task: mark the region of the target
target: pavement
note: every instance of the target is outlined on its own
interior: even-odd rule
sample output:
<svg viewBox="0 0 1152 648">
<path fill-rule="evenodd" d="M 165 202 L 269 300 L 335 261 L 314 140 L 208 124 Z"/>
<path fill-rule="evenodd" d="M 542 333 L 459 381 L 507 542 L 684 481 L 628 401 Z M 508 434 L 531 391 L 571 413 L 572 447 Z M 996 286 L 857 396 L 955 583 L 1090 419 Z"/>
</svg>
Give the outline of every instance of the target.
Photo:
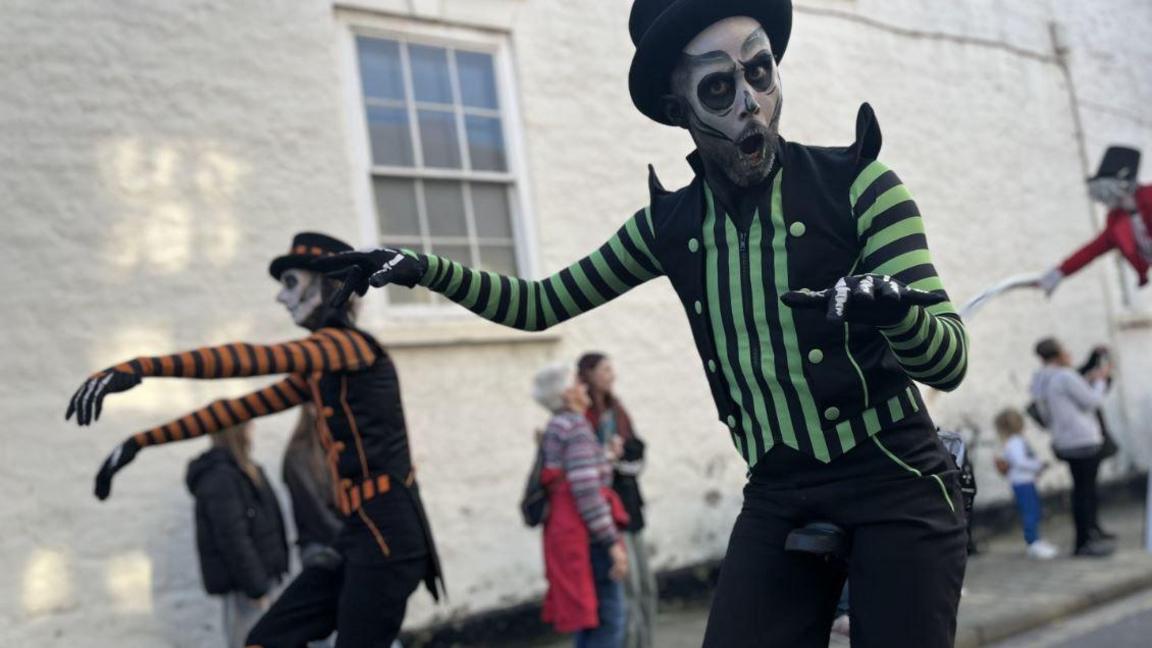
<svg viewBox="0 0 1152 648">
<path fill-rule="evenodd" d="M 992 648 L 1146 648 L 1152 640 L 1152 589 L 1140 593 L 1037 630 L 1020 635 L 1004 642 L 993 644 Z"/>
<path fill-rule="evenodd" d="M 1072 540 L 1071 519 L 1064 515 L 1046 520 L 1042 528 L 1046 538 L 1061 547 L 1065 555 L 1050 561 L 1033 561 L 1024 556 L 1024 544 L 1019 531 L 986 539 L 981 546 L 981 553 L 970 558 L 959 615 L 956 648 L 973 648 L 979 646 L 999 646 L 998 642 L 1068 619 L 1152 588 L 1152 555 L 1142 550 L 1144 512 L 1141 505 L 1135 503 L 1102 511 L 1102 526 L 1118 535 L 1117 553 L 1106 559 L 1071 558 L 1067 556 Z M 700 648 L 707 616 L 707 606 L 666 607 L 660 612 L 655 643 L 660 648 Z M 1108 648 L 1152 645 L 1152 615 L 1150 611 L 1146 626 L 1142 615 L 1134 612 L 1118 632 L 1130 632 L 1144 640 L 1132 645 L 1120 639 L 1099 644 Z M 530 644 L 531 648 L 566 648 L 571 646 L 571 639 L 552 637 Z M 1073 643 L 1020 644 L 1024 646 L 1082 646 L 1073 639 Z M 833 637 L 829 646 L 849 646 L 848 639 Z M 1016 648 L 1016 644 L 1002 644 L 1006 648 Z"/>
</svg>

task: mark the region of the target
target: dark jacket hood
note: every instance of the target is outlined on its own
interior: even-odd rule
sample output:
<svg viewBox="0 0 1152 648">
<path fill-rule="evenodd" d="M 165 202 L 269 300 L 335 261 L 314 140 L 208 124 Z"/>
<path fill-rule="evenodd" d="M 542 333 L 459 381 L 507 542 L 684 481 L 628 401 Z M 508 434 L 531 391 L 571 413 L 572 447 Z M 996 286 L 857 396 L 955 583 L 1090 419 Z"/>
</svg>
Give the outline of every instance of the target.
<svg viewBox="0 0 1152 648">
<path fill-rule="evenodd" d="M 239 467 L 227 449 L 220 447 L 213 447 L 197 457 L 189 463 L 186 475 L 186 484 L 190 492 L 195 492 L 196 486 L 201 477 L 215 469 L 228 468 L 239 471 Z"/>
</svg>

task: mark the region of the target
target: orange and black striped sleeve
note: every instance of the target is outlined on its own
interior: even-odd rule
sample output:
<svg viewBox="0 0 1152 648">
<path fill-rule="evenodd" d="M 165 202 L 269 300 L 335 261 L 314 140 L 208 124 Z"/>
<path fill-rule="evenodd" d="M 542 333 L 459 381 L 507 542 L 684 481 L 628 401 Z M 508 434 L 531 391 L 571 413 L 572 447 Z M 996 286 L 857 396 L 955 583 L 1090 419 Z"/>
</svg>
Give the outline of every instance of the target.
<svg viewBox="0 0 1152 648">
<path fill-rule="evenodd" d="M 304 377 L 298 374 L 293 374 L 287 378 L 259 390 L 238 398 L 217 400 L 180 418 L 137 434 L 133 437 L 141 447 L 161 444 L 204 436 L 245 422 L 254 418 L 286 410 L 298 405 L 309 399 L 309 386 Z"/>
<path fill-rule="evenodd" d="M 312 372 L 355 371 L 369 367 L 376 359 L 376 352 L 365 336 L 356 330 L 332 327 L 320 329 L 305 339 L 270 345 L 257 345 L 245 343 L 234 343 L 210 347 L 164 356 L 142 356 L 115 366 L 111 370 L 135 374 L 147 377 L 177 377 L 207 379 L 243 377 L 285 373 L 307 374 Z"/>
</svg>

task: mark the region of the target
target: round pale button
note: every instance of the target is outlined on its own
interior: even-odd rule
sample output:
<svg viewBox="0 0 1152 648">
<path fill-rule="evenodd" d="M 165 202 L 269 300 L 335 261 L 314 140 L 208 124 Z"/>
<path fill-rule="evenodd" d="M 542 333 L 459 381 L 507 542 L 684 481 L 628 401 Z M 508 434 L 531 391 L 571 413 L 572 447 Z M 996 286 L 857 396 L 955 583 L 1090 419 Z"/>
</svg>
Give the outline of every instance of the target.
<svg viewBox="0 0 1152 648">
<path fill-rule="evenodd" d="M 824 413 L 825 418 L 830 421 L 837 420 L 840 416 L 840 410 L 835 407 L 831 407 L 826 409 Z"/>
<path fill-rule="evenodd" d="M 695 238 L 691 238 L 688 243 L 689 250 L 694 253 L 699 250 L 699 241 Z"/>
<path fill-rule="evenodd" d="M 806 232 L 806 226 L 801 222 L 795 222 L 790 226 L 789 231 L 792 236 L 797 237 L 802 237 Z"/>
<path fill-rule="evenodd" d="M 808 354 L 808 359 L 810 363 L 815 364 L 820 364 L 824 358 L 824 354 L 822 350 L 818 349 L 812 349 Z"/>
<path fill-rule="evenodd" d="M 715 373 L 717 370 L 717 366 L 715 362 L 716 361 L 709 359 L 707 365 L 708 367 L 711 372 Z"/>
<path fill-rule="evenodd" d="M 734 429 L 736 426 L 736 420 L 734 416 L 729 415 L 726 420 L 727 424 L 729 427 Z"/>
<path fill-rule="evenodd" d="M 701 315 L 703 311 L 703 307 L 701 302 L 697 300 L 694 304 L 694 308 L 696 313 Z"/>
</svg>

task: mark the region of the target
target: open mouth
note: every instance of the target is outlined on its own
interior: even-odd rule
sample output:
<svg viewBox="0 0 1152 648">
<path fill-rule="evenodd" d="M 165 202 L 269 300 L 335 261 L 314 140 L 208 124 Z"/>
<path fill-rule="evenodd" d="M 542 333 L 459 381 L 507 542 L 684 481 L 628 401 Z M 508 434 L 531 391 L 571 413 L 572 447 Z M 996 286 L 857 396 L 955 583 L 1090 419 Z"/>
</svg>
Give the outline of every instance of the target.
<svg viewBox="0 0 1152 648">
<path fill-rule="evenodd" d="M 747 156 L 762 156 L 765 145 L 765 137 L 760 134 L 752 134 L 739 141 L 738 146 L 741 153 Z"/>
</svg>

